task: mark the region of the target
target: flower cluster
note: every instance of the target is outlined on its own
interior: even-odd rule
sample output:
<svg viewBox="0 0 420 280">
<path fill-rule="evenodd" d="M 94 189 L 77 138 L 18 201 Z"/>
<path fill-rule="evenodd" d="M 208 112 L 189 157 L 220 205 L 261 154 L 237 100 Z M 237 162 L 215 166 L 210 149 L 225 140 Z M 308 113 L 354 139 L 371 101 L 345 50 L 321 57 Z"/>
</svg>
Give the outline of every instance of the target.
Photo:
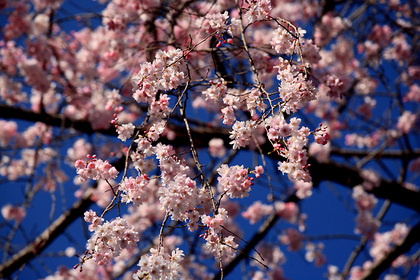
<svg viewBox="0 0 420 280">
<path fill-rule="evenodd" d="M 294 183 L 294 188 L 296 191 L 296 196 L 301 199 L 304 199 L 309 197 L 312 195 L 312 191 L 313 183 L 311 182 L 298 181 Z"/>
<path fill-rule="evenodd" d="M 235 115 L 234 108 L 230 106 L 225 106 L 221 111 L 223 120 L 223 124 L 227 125 L 231 125 L 235 122 L 236 118 Z"/>
<path fill-rule="evenodd" d="M 127 221 L 119 217 L 112 221 L 103 223 L 103 219 L 98 217 L 96 213 L 91 210 L 85 213 L 85 221 L 90 223 L 89 230 L 94 232 L 94 233 L 87 243 L 87 248 L 92 256 L 93 260 L 100 265 L 104 265 L 111 261 L 120 254 L 123 249 L 127 249 L 131 247 L 135 247 L 137 242 L 139 241 L 138 233 L 134 231 L 132 226 L 127 225 Z"/>
<path fill-rule="evenodd" d="M 152 63 L 148 62 L 141 64 L 139 72 L 133 76 L 132 81 L 135 91 L 133 94 L 133 98 L 138 102 L 152 103 L 156 98 L 157 90 L 170 90 L 175 88 L 181 84 L 184 79 L 184 73 L 183 69 L 184 65 L 183 56 L 183 51 L 179 49 L 172 50 L 166 51 L 159 50 L 156 55 L 155 59 Z"/>
<path fill-rule="evenodd" d="M 283 272 L 281 267 L 286 261 L 286 257 L 279 247 L 269 243 L 261 242 L 257 247 L 253 255 L 254 259 L 251 263 L 252 266 L 257 266 L 264 270 L 265 266 L 272 270 L 266 274 L 272 276 L 268 279 L 272 279 L 287 280 L 283 276 Z M 255 261 L 261 258 L 263 258 L 264 262 L 264 267 L 259 262 Z M 266 279 L 264 278 L 252 278 L 255 279 Z"/>
<path fill-rule="evenodd" d="M 409 229 L 406 224 L 402 223 L 397 223 L 392 230 L 387 232 L 381 233 L 375 233 L 373 243 L 369 253 L 373 258 L 374 263 L 380 260 L 383 256 L 388 254 L 391 250 L 393 245 L 400 245 L 407 235 L 409 231 Z"/>
<path fill-rule="evenodd" d="M 407 134 L 415 127 L 418 120 L 418 118 L 417 114 L 413 113 L 412 113 L 409 111 L 404 111 L 402 115 L 399 117 L 397 125 L 397 129 L 402 133 Z"/>
<path fill-rule="evenodd" d="M 171 214 L 172 220 L 183 221 L 189 220 L 191 224 L 190 229 L 195 228 L 199 217 L 199 213 L 196 208 L 202 201 L 201 194 L 196 186 L 196 182 L 184 174 L 179 174 L 174 177 L 173 181 L 168 182 L 167 186 L 159 189 L 160 196 L 159 201 L 164 209 Z"/>
<path fill-rule="evenodd" d="M 278 151 L 280 155 L 284 157 L 286 160 L 279 163 L 278 169 L 284 173 L 288 174 L 288 178 L 293 182 L 300 181 L 309 182 L 311 178 L 310 174 L 305 170 L 307 166 L 307 152 L 304 148 L 308 141 L 309 131 L 308 127 L 300 127 L 301 118 L 292 118 L 288 125 L 281 114 L 276 115 L 266 119 L 266 126 L 269 127 L 268 132 L 269 130 L 268 136 L 270 140 L 275 141 L 279 139 L 284 139 L 278 143 L 275 143 L 274 146 Z M 280 146 L 285 145 L 285 148 Z"/>
<path fill-rule="evenodd" d="M 244 147 L 249 144 L 252 138 L 253 132 L 256 126 L 256 122 L 251 120 L 247 120 L 246 122 L 242 121 L 236 121 L 232 127 L 229 138 L 233 140 L 229 143 L 233 145 L 233 149 L 239 149 L 239 147 Z"/>
<path fill-rule="evenodd" d="M 18 127 L 16 122 L 12 121 L 10 121 L 0 120 L 0 128 L 2 129 L 2 133 L 0 135 L 0 146 L 3 147 L 4 147 L 10 144 L 11 140 L 17 136 L 18 134 L 17 127 Z"/>
<path fill-rule="evenodd" d="M 202 94 L 204 95 L 206 101 L 210 101 L 216 104 L 220 103 L 219 102 L 219 99 L 224 97 L 227 92 L 228 89 L 226 85 L 226 82 L 222 78 L 218 81 L 210 81 L 211 86 L 205 90 L 204 90 Z"/>
<path fill-rule="evenodd" d="M 13 220 L 17 223 L 20 223 L 26 215 L 26 209 L 23 207 L 17 206 L 13 206 L 10 204 L 5 204 L 1 209 L 1 213 L 4 219 L 7 220 Z"/>
<path fill-rule="evenodd" d="M 210 229 L 212 229 L 216 231 L 220 231 L 222 229 L 221 226 L 227 221 L 228 217 L 228 213 L 226 210 L 226 209 L 220 207 L 218 210 L 218 213 L 212 217 L 208 215 L 202 215 L 201 217 L 202 223 Z"/>
<path fill-rule="evenodd" d="M 250 221 L 251 224 L 254 224 L 259 221 L 262 217 L 267 215 L 271 213 L 273 211 L 273 207 L 271 205 L 263 204 L 259 201 L 255 201 L 253 204 L 248 207 L 246 211 L 242 212 L 242 217 Z"/>
<path fill-rule="evenodd" d="M 249 7 L 246 12 L 245 15 L 246 19 L 251 23 L 258 20 L 264 20 L 269 18 L 270 12 L 272 8 L 271 5 L 271 1 L 269 0 L 252 0 L 254 1 L 249 1 Z"/>
<path fill-rule="evenodd" d="M 285 230 L 284 230 L 280 236 L 279 235 L 279 239 L 282 244 L 289 245 L 288 249 L 291 251 L 297 251 L 303 247 L 303 235 L 295 229 L 293 228 L 289 228 Z"/>
<path fill-rule="evenodd" d="M 196 23 L 201 27 L 203 27 L 203 29 L 207 34 L 211 34 L 215 32 L 217 33 L 216 36 L 220 40 L 216 47 L 220 46 L 224 40 L 221 40 L 226 31 L 231 37 L 237 34 L 241 24 L 240 20 L 236 18 L 231 18 L 229 23 L 229 15 L 227 11 L 223 12 L 213 13 L 206 17 L 201 19 L 203 20 Z M 230 41 L 232 40 L 227 39 Z"/>
<path fill-rule="evenodd" d="M 277 78 L 281 81 L 279 88 L 278 88 L 280 97 L 283 101 L 282 110 L 288 114 L 296 112 L 300 109 L 304 107 L 307 103 L 316 99 L 317 89 L 313 86 L 312 81 L 308 79 L 305 73 L 305 70 L 303 71 L 294 65 L 292 65 L 286 60 L 280 57 L 280 62 L 278 66 L 276 66 L 278 69 L 278 74 Z"/>
<path fill-rule="evenodd" d="M 294 42 L 292 33 L 284 28 L 280 27 L 273 32 L 273 36 L 271 42 L 272 47 L 274 48 L 277 53 L 282 54 L 286 54 L 288 55 L 293 54 L 294 50 Z"/>
<path fill-rule="evenodd" d="M 118 125 L 116 130 L 118 134 L 118 136 L 117 138 L 124 142 L 133 135 L 135 127 L 132 123 L 130 123 L 126 124 Z"/>
<path fill-rule="evenodd" d="M 212 14 L 210 20 L 209 19 L 209 23 L 211 30 L 210 34 L 216 31 L 218 34 L 222 34 L 226 31 L 228 26 L 227 23 L 229 16 L 227 11 L 226 11 L 222 14 L 223 13 L 218 13 Z"/>
<path fill-rule="evenodd" d="M 120 184 L 119 189 L 122 192 L 121 197 L 121 201 L 127 203 L 133 202 L 135 206 L 139 206 L 144 200 L 145 202 L 148 198 L 147 194 L 148 190 L 149 179 L 146 174 L 135 178 L 131 177 L 127 178 Z"/>
<path fill-rule="evenodd" d="M 371 169 L 364 169 L 362 170 L 361 170 L 360 174 L 363 179 L 362 186 L 364 189 L 369 191 L 380 186 L 381 182 L 381 178 L 379 174 L 375 171 Z"/>
<path fill-rule="evenodd" d="M 249 171 L 243 167 L 243 165 L 239 166 L 237 165 L 229 167 L 228 165 L 222 164 L 217 170 L 220 177 L 218 177 L 219 187 L 222 191 L 227 193 L 230 198 L 241 198 L 246 197 L 249 195 L 248 193 L 251 189 L 253 178 L 248 177 Z"/>
<path fill-rule="evenodd" d="M 258 89 L 254 88 L 245 94 L 247 108 L 251 115 L 253 117 L 256 113 L 256 109 L 262 112 L 266 109 L 267 105 L 261 100 L 261 91 Z"/>
<path fill-rule="evenodd" d="M 212 157 L 216 157 L 221 158 L 226 154 L 226 148 L 225 148 L 223 139 L 218 138 L 214 138 L 210 140 L 208 145 L 209 147 L 209 152 Z"/>
<path fill-rule="evenodd" d="M 324 247 L 323 243 L 317 243 L 316 245 L 312 243 L 308 243 L 305 247 L 306 251 L 305 255 L 305 259 L 309 262 L 314 262 L 315 266 L 319 267 L 327 263 L 327 260 L 325 256 L 322 252 L 322 251 Z"/>
<path fill-rule="evenodd" d="M 274 205 L 275 210 L 277 214 L 278 215 L 283 219 L 290 223 L 294 223 L 298 222 L 299 216 L 299 208 L 296 203 L 292 202 L 287 202 L 277 201 Z"/>
<path fill-rule="evenodd" d="M 330 137 L 329 133 L 324 133 L 322 134 L 316 134 L 315 137 L 315 142 L 322 145 L 326 145 L 330 139 Z"/>
<path fill-rule="evenodd" d="M 380 225 L 379 221 L 373 217 L 372 211 L 374 207 L 375 207 L 377 203 L 377 199 L 372 195 L 365 192 L 363 187 L 359 185 L 354 187 L 352 196 L 355 201 L 358 214 L 356 218 L 356 224 L 355 233 L 360 233 L 370 238 L 372 237 L 375 232 L 376 232 Z"/>
<path fill-rule="evenodd" d="M 76 166 L 78 176 L 81 181 L 85 181 L 88 179 L 98 180 L 101 179 L 107 180 L 108 179 L 114 179 L 118 176 L 118 172 L 115 167 L 114 167 L 107 161 L 103 161 L 99 159 L 96 159 L 96 155 L 92 156 L 88 155 L 88 163 L 84 160 L 80 159 L 75 162 L 75 168 Z"/>
<path fill-rule="evenodd" d="M 170 254 L 157 249 L 151 248 L 150 251 L 150 255 L 143 255 L 138 263 L 139 269 L 133 276 L 133 279 L 139 279 L 162 280 L 174 280 L 180 278 L 179 271 L 181 268 L 180 264 L 184 256 L 183 251 L 177 248 Z"/>
<path fill-rule="evenodd" d="M 404 102 L 415 102 L 420 103 L 420 87 L 416 84 L 414 84 L 409 87 L 409 91 L 406 94 L 403 99 Z"/>
<path fill-rule="evenodd" d="M 218 236 L 217 232 L 212 229 L 209 229 L 204 236 L 206 242 L 203 248 L 204 252 L 213 254 L 217 258 L 221 257 L 224 261 L 228 261 L 232 259 L 235 255 L 238 244 L 234 241 L 234 237 L 232 235 L 222 238 Z"/>
</svg>

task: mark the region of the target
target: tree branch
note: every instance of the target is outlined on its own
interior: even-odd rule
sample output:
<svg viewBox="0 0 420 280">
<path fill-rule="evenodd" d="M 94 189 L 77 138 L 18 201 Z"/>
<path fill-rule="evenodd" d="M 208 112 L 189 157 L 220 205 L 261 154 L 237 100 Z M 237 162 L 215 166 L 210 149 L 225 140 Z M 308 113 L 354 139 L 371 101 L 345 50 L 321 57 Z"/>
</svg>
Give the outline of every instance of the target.
<svg viewBox="0 0 420 280">
<path fill-rule="evenodd" d="M 4 118 L 11 119 L 15 118 L 33 121 L 39 121 L 54 126 L 63 126 L 69 128 L 73 128 L 82 132 L 91 134 L 96 132 L 108 135 L 115 135 L 115 129 L 111 128 L 107 130 L 93 130 L 89 122 L 85 121 L 73 121 L 65 117 L 58 115 L 40 114 L 24 109 L 16 108 L 0 104 L 0 118 Z M 310 158 L 309 162 L 311 165 L 309 169 L 315 186 L 322 181 L 331 181 L 351 188 L 362 183 L 363 179 L 358 170 L 334 162 L 324 163 L 317 162 L 314 158 Z M 379 187 L 375 188 L 369 192 L 380 198 L 387 199 L 393 202 L 420 212 L 420 191 L 409 190 L 399 183 L 382 179 Z M 191 126 L 191 131 L 194 135 L 194 145 L 198 148 L 203 147 L 207 147 L 209 140 L 214 137 L 222 138 L 226 146 L 229 146 L 229 128 L 211 127 L 198 125 L 196 126 Z M 172 123 L 168 123 L 168 128 L 176 133 L 176 138 L 173 140 L 162 139 L 161 142 L 170 144 L 174 146 L 184 146 L 189 143 L 188 136 L 184 128 Z M 407 160 L 412 158 L 416 158 L 420 155 L 420 151 L 416 150 L 409 154 L 401 152 L 400 156 L 404 156 Z M 273 150 L 268 141 L 260 147 L 266 155 Z M 389 156 L 394 158 L 398 152 L 385 151 L 381 153 L 381 157 Z M 270 156 L 277 156 L 274 152 Z M 364 155 L 368 155 L 368 150 Z M 361 151 L 358 155 L 362 155 Z"/>
<path fill-rule="evenodd" d="M 84 194 L 82 199 L 74 203 L 70 209 L 59 217 L 32 242 L 15 254 L 7 261 L 0 265 L 0 278 L 9 278 L 13 272 L 22 267 L 32 259 L 38 255 L 76 219 L 81 217 L 93 202 L 91 198 L 94 188 L 90 187 Z"/>
<path fill-rule="evenodd" d="M 116 135 L 115 129 L 111 125 L 109 129 L 94 130 L 91 125 L 88 121 L 80 121 L 72 120 L 62 115 L 56 115 L 44 113 L 37 113 L 26 109 L 0 104 L 0 118 L 7 119 L 17 119 L 29 121 L 34 122 L 41 122 L 51 126 L 59 127 L 72 128 L 81 132 L 89 134 L 92 134 L 96 132 L 107 135 Z"/>
<path fill-rule="evenodd" d="M 265 221 L 247 244 L 243 249 L 239 251 L 239 253 L 228 265 L 223 268 L 223 272 L 224 276 L 228 275 L 239 263 L 243 259 L 249 256 L 250 253 L 257 245 L 267 234 L 271 228 L 275 225 L 279 218 L 278 213 L 272 213 Z M 212 280 L 221 280 L 221 275 L 220 271 Z"/>
<path fill-rule="evenodd" d="M 326 163 L 320 163 L 311 157 L 310 162 L 311 165 L 309 169 L 315 186 L 322 181 L 330 181 L 352 188 L 357 185 L 361 184 L 364 180 L 358 170 L 332 162 Z M 397 182 L 381 179 L 378 187 L 375 187 L 368 192 L 379 198 L 387 199 L 393 202 L 414 210 L 420 213 L 420 192 L 418 191 L 407 189 Z"/>
<path fill-rule="evenodd" d="M 382 272 L 389 268 L 394 260 L 401 255 L 409 251 L 411 247 L 420 241 L 420 222 L 412 228 L 406 237 L 401 243 L 401 244 L 396 246 L 386 255 L 382 257 L 379 261 L 372 265 L 369 269 L 365 271 L 361 279 L 361 280 L 378 279 Z"/>
</svg>

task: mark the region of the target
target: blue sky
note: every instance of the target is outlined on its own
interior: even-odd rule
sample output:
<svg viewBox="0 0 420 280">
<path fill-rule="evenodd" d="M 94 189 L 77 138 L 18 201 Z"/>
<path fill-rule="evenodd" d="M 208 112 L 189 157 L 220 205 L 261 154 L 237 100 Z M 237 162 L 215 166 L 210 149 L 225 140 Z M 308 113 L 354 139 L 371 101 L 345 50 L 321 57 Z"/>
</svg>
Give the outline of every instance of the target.
<svg viewBox="0 0 420 280">
<path fill-rule="evenodd" d="M 323 182 L 319 187 L 313 191 L 313 196 L 301 203 L 301 211 L 308 214 L 306 235 L 314 242 L 323 242 L 325 246 L 324 252 L 330 264 L 337 265 L 341 270 L 352 251 L 359 242 L 353 239 L 361 236 L 353 234 L 356 212 L 349 188 L 326 182 Z M 50 223 L 51 204 L 53 200 L 57 202 L 52 220 L 57 218 L 63 208 L 67 209 L 75 200 L 73 193 L 76 187 L 70 182 L 60 186 L 61 194 L 56 192 L 55 197 L 48 192 L 38 192 L 31 204 L 24 222 L 25 235 L 19 231 L 14 243 L 24 244 L 26 238 L 31 239 L 43 231 Z M 39 258 L 29 264 L 39 271 L 41 275 L 34 274 L 33 270 L 25 270 L 19 275 L 19 279 L 35 279 L 46 276 L 44 270 L 54 272 L 58 265 L 73 266 L 77 263 L 77 257 L 70 258 L 54 255 L 48 257 L 48 252 L 62 252 L 69 246 L 74 246 L 79 254 L 83 254 L 86 239 L 84 235 L 86 225 L 80 220 L 76 220 L 68 229 L 65 234 L 56 239 Z M 295 279 L 323 279 L 327 272 L 327 267 L 315 268 L 313 264 L 305 261 L 303 250 L 297 253 L 289 253 L 286 246 L 281 246 L 282 251 L 286 254 L 287 261 L 283 266 L 286 278 Z M 27 182 L 5 182 L 2 177 L 0 207 L 7 203 L 20 203 L 24 198 L 24 190 Z M 410 223 L 419 218 L 416 213 L 396 205 L 392 205 L 384 218 L 380 231 L 389 230 L 393 227 L 394 222 L 403 219 Z M 82 7 L 75 1 L 66 1 L 57 17 L 62 18 L 68 14 L 89 12 L 101 7 L 96 2 L 84 1 Z M 266 201 L 269 192 L 267 186 L 261 186 L 257 179 L 249 198 L 244 199 L 239 203 L 245 206 L 256 200 Z M 278 176 L 279 172 L 275 166 L 268 169 L 273 178 L 272 185 L 277 188 L 286 186 L 292 187 L 288 181 Z M 249 239 L 258 229 L 239 217 L 236 221 L 241 225 L 245 240 Z M 270 231 L 267 240 L 275 243 L 282 229 L 295 226 L 280 220 L 278 227 Z M 233 160 L 232 164 L 250 164 L 252 159 L 249 152 L 242 152 Z M 74 21 L 63 23 L 64 28 L 69 30 L 84 27 Z M 9 230 L 2 219 L 0 219 L 0 236 L 5 237 Z M 74 139 L 65 140 L 60 149 L 65 153 L 67 148 L 71 146 Z M 240 274 L 240 266 L 232 274 L 227 276 L 226 279 L 238 279 Z M 62 166 L 70 178 L 75 174 L 75 170 L 63 164 Z M 387 101 L 378 104 L 375 114 L 380 114 Z M 356 260 L 356 264 L 361 265 L 366 258 L 362 253 Z M 29 125 L 21 120 L 18 124 L 21 131 Z M 373 213 L 376 214 L 384 201 L 380 199 Z M 66 205 L 62 205 L 59 195 L 65 197 Z M 110 218 L 117 212 L 113 210 L 105 217 Z M 205 155 L 200 152 L 200 157 L 205 162 Z M 420 179 L 416 178 L 414 182 L 420 185 Z M 395 168 L 393 163 L 389 163 L 389 168 Z M 93 20 L 93 25 L 98 24 L 98 20 Z M 317 120 L 310 125 L 317 125 Z M 410 276 L 416 275 L 414 270 Z M 389 77 L 393 78 L 392 70 Z M 260 182 L 267 182 L 265 178 Z M 72 242 L 76 240 L 76 245 Z M 347 235 L 351 235 L 350 239 Z"/>
</svg>

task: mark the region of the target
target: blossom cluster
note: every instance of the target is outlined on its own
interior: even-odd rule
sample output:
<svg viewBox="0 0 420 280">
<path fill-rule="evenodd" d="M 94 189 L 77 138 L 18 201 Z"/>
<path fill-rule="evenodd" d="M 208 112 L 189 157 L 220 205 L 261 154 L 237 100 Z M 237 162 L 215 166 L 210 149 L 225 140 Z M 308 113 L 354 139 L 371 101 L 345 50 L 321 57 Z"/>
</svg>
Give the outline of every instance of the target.
<svg viewBox="0 0 420 280">
<path fill-rule="evenodd" d="M 369 253 L 373 258 L 374 263 L 379 261 L 383 256 L 388 254 L 391 250 L 393 245 L 400 245 L 407 235 L 409 231 L 409 229 L 406 224 L 402 223 L 397 223 L 392 230 L 382 233 L 375 233 L 374 237 L 373 242 L 369 251 Z M 398 266 L 398 262 L 399 264 L 404 258 L 403 254 L 398 258 L 401 260 L 395 260 L 393 266 Z"/>
<path fill-rule="evenodd" d="M 208 34 L 212 34 L 212 33 L 216 32 L 216 34 L 220 40 L 226 31 L 231 37 L 237 34 L 241 24 L 240 20 L 234 17 L 229 20 L 229 15 L 227 11 L 224 12 L 212 13 L 209 16 L 201 18 L 201 20 L 197 21 L 197 24 L 202 27 L 204 31 Z M 219 41 L 217 47 L 219 47 L 223 41 Z"/>
<path fill-rule="evenodd" d="M 278 151 L 280 155 L 286 159 L 285 161 L 281 161 L 278 168 L 283 174 L 286 173 L 289 179 L 294 182 L 299 181 L 310 182 L 311 178 L 309 173 L 305 170 L 307 166 L 307 158 L 308 160 L 307 152 L 304 148 L 308 141 L 308 137 L 310 132 L 308 128 L 304 126 L 300 127 L 301 119 L 297 118 L 291 118 L 289 124 L 285 122 L 283 115 L 280 113 L 266 119 L 265 123 L 268 128 L 268 136 L 271 141 L 278 141 L 273 145 Z"/>
<path fill-rule="evenodd" d="M 270 214 L 273 210 L 273 207 L 270 205 L 262 204 L 261 201 L 256 201 L 248 207 L 246 211 L 242 212 L 242 217 L 248 220 L 251 224 L 255 224 L 257 222 L 263 217 Z"/>
<path fill-rule="evenodd" d="M 300 69 L 294 65 L 292 65 L 282 58 L 279 58 L 280 62 L 278 66 L 278 74 L 277 78 L 281 81 L 278 89 L 280 97 L 283 101 L 282 110 L 288 114 L 293 113 L 307 105 L 307 103 L 316 99 L 317 90 L 314 86 L 312 82 L 306 75 L 304 70 Z"/>
<path fill-rule="evenodd" d="M 185 221 L 188 219 L 191 224 L 189 229 L 195 229 L 199 217 L 199 213 L 196 207 L 202 203 L 202 194 L 197 187 L 195 181 L 191 179 L 185 174 L 178 174 L 173 179 L 173 181 L 168 182 L 165 187 L 160 188 L 159 191 L 160 196 L 159 200 L 162 206 L 167 212 L 171 213 L 172 220 Z"/>
<path fill-rule="evenodd" d="M 237 165 L 229 167 L 228 165 L 222 164 L 217 170 L 220 177 L 218 177 L 219 187 L 223 193 L 225 191 L 230 198 L 241 198 L 246 197 L 249 195 L 248 193 L 251 189 L 253 179 L 248 176 L 249 174 L 248 169 L 244 168 L 243 165 L 239 166 Z"/>
<path fill-rule="evenodd" d="M 133 279 L 139 279 L 162 280 L 174 280 L 179 279 L 179 271 L 181 268 L 180 262 L 181 263 L 184 257 L 183 251 L 177 248 L 170 254 L 157 249 L 151 248 L 150 251 L 150 255 L 143 255 L 138 263 L 139 269 L 133 276 Z"/>
<path fill-rule="evenodd" d="M 184 65 L 183 56 L 183 51 L 179 49 L 175 49 L 166 51 L 159 50 L 157 53 L 153 62 L 146 62 L 140 65 L 140 69 L 138 73 L 132 77 L 132 81 L 135 92 L 133 93 L 133 97 L 137 102 L 142 103 L 142 102 L 151 104 L 152 102 L 156 100 L 156 95 L 159 90 L 170 90 L 175 88 L 183 82 L 184 78 L 184 73 L 183 69 Z"/>
<path fill-rule="evenodd" d="M 251 141 L 253 136 L 253 132 L 256 126 L 256 122 L 252 120 L 247 120 L 246 122 L 242 121 L 237 121 L 233 124 L 232 129 L 230 132 L 230 134 L 229 138 L 233 140 L 229 143 L 233 145 L 233 149 L 239 149 L 240 147 L 244 147 L 248 145 Z"/>
<path fill-rule="evenodd" d="M 77 170 L 77 175 L 78 173 L 80 181 L 85 181 L 88 179 L 98 180 L 101 179 L 107 180 L 108 179 L 114 179 L 118 176 L 118 172 L 115 167 L 112 166 L 108 161 L 104 161 L 100 159 L 96 159 L 95 155 L 92 156 L 88 155 L 88 161 L 80 159 L 75 162 L 75 166 Z"/>
<path fill-rule="evenodd" d="M 228 88 L 227 89 L 226 83 L 222 77 L 220 80 L 215 81 L 211 80 L 210 83 L 212 85 L 201 93 L 204 95 L 206 101 L 210 101 L 215 104 L 219 103 L 219 99 L 224 97 L 227 92 Z"/>
<path fill-rule="evenodd" d="M 135 126 L 131 123 L 127 123 L 129 124 L 124 124 L 117 126 L 118 139 L 119 139 L 124 142 L 129 138 L 131 137 L 134 132 Z"/>
<path fill-rule="evenodd" d="M 323 248 L 324 248 L 324 244 L 322 243 L 312 244 L 314 243 L 308 243 L 305 247 L 306 252 L 305 255 L 305 259 L 309 262 L 314 262 L 315 266 L 319 267 L 320 266 L 324 265 L 327 261 L 326 257 L 325 256 L 322 252 Z"/>
<path fill-rule="evenodd" d="M 26 215 L 26 210 L 24 207 L 18 206 L 13 206 L 10 204 L 5 204 L 1 209 L 1 213 L 4 219 L 7 220 L 13 220 L 17 223 L 20 223 Z"/>
<path fill-rule="evenodd" d="M 220 237 L 217 231 L 211 229 L 206 232 L 207 233 L 203 236 L 206 241 L 205 245 L 203 246 L 203 250 L 205 253 L 212 254 L 217 258 L 222 258 L 223 261 L 229 261 L 234 257 L 236 253 L 236 249 L 239 245 L 234 241 L 234 236 L 230 235 L 226 237 Z"/>
<path fill-rule="evenodd" d="M 125 178 L 120 184 L 119 189 L 122 192 L 121 197 L 121 201 L 127 203 L 133 202 L 134 206 L 139 206 L 142 202 L 148 199 L 148 191 L 149 178 L 145 175 L 134 177 Z"/>
<path fill-rule="evenodd" d="M 269 18 L 271 9 L 272 9 L 270 0 L 256 0 L 252 1 L 249 1 L 249 6 L 245 14 L 245 18 L 247 19 L 249 23 L 251 23 L 258 20 L 264 20 Z"/>
<path fill-rule="evenodd" d="M 292 31 L 290 31 L 284 28 L 280 27 L 273 32 L 273 36 L 271 42 L 272 47 L 274 48 L 277 53 L 285 54 L 290 55 L 295 51 L 295 45 L 293 36 L 291 32 Z"/>
<path fill-rule="evenodd" d="M 290 246 L 287 248 L 291 251 L 297 251 L 303 247 L 303 238 L 304 238 L 302 234 L 294 228 L 287 228 L 289 229 L 285 229 L 279 237 L 280 242 L 285 245 L 286 245 Z"/>
<path fill-rule="evenodd" d="M 364 235 L 369 238 L 373 237 L 373 236 L 379 227 L 381 223 L 373 216 L 372 211 L 374 207 L 375 207 L 377 203 L 377 199 L 373 195 L 366 193 L 363 187 L 359 185 L 354 187 L 352 196 L 355 201 L 358 214 L 356 218 L 356 224 L 355 233 L 360 233 Z"/>
<path fill-rule="evenodd" d="M 212 217 L 208 215 L 202 215 L 201 218 L 202 223 L 210 229 L 214 230 L 215 231 L 219 231 L 223 228 L 220 227 L 226 222 L 228 218 L 228 214 L 226 210 L 226 209 L 220 207 L 218 210 L 217 214 L 216 214 Z"/>
<path fill-rule="evenodd" d="M 133 227 L 128 225 L 126 220 L 119 217 L 112 221 L 103 223 L 103 219 L 98 217 L 96 213 L 91 210 L 85 213 L 85 221 L 90 223 L 89 230 L 95 232 L 87 242 L 87 247 L 94 261 L 98 263 L 98 265 L 104 265 L 111 261 L 120 254 L 123 249 L 127 249 L 131 247 L 135 247 L 137 242 L 139 241 L 138 233 L 133 230 Z"/>
<path fill-rule="evenodd" d="M 209 142 L 208 147 L 209 145 L 209 152 L 212 157 L 217 157 L 222 158 L 226 153 L 226 148 L 225 148 L 223 139 L 217 138 L 212 138 Z"/>
<path fill-rule="evenodd" d="M 380 233 L 375 233 L 371 247 L 369 251 L 370 256 L 373 257 L 373 261 L 369 260 L 365 261 L 362 266 L 355 266 L 351 268 L 350 273 L 350 278 L 348 279 L 354 280 L 361 279 L 365 272 L 369 270 L 375 263 L 379 262 L 382 258 L 390 253 L 393 247 L 391 246 L 396 246 L 400 245 L 407 235 L 409 231 L 409 227 L 403 223 L 397 223 L 391 231 Z M 409 259 L 404 255 L 400 255 L 393 261 L 391 265 L 392 271 L 394 271 L 398 268 L 403 268 L 407 266 Z M 391 273 L 385 275 L 384 279 L 388 279 L 397 280 L 401 278 L 396 274 Z M 334 278 L 329 278 L 334 280 L 339 278 L 338 277 Z M 334 269 L 335 273 L 333 274 L 337 275 L 336 269 Z"/>
</svg>

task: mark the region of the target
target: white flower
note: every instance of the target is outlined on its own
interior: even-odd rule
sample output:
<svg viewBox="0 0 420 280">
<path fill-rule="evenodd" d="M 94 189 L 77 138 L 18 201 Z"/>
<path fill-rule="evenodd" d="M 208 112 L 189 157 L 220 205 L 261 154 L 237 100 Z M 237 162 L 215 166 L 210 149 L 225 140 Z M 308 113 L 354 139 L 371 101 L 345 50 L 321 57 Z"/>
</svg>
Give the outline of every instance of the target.
<svg viewBox="0 0 420 280">
<path fill-rule="evenodd" d="M 118 134 L 118 139 L 120 139 L 124 142 L 129 138 L 131 137 L 134 131 L 135 127 L 132 123 L 127 123 L 129 124 L 124 124 L 120 126 L 119 125 L 117 130 Z"/>
</svg>

